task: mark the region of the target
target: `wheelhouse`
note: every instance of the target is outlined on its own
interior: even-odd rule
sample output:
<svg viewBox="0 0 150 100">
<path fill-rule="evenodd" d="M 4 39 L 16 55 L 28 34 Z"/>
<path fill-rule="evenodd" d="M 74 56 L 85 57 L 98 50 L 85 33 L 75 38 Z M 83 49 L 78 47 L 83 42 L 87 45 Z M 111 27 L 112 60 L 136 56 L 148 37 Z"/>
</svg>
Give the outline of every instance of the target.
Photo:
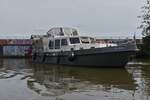
<svg viewBox="0 0 150 100">
<path fill-rule="evenodd" d="M 90 37 L 80 36 L 73 36 L 69 37 L 61 36 L 60 37 L 50 38 L 49 39 L 48 49 L 51 51 L 64 51 L 73 50 L 77 50 L 87 48 L 91 48 L 89 47 L 93 44 L 91 43 L 95 43 L 95 39 Z"/>
<path fill-rule="evenodd" d="M 69 45 L 68 40 L 67 38 L 55 38 L 53 39 L 49 38 L 49 45 L 48 43 L 49 50 L 60 50 L 61 48 Z"/>
</svg>

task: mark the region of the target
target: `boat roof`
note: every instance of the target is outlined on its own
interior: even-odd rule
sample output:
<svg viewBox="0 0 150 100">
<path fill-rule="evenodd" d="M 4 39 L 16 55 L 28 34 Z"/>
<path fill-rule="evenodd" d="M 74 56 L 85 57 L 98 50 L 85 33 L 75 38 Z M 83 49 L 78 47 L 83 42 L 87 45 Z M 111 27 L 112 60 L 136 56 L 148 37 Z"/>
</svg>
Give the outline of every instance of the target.
<svg viewBox="0 0 150 100">
<path fill-rule="evenodd" d="M 74 28 L 64 27 L 53 27 L 55 28 L 51 28 L 47 33 L 48 36 L 78 36 L 79 35 L 78 31 Z"/>
<path fill-rule="evenodd" d="M 59 39 L 72 38 L 81 38 L 79 37 L 87 38 L 91 38 L 95 39 L 93 37 L 85 36 L 57 36 L 53 37 L 46 37 L 49 38 Z"/>
</svg>

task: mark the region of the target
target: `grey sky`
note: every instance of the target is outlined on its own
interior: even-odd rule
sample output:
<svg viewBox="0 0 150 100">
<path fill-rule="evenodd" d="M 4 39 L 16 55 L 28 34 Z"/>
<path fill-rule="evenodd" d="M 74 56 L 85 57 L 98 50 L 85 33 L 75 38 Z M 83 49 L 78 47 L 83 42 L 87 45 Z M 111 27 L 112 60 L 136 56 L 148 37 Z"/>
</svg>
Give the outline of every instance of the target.
<svg viewBox="0 0 150 100">
<path fill-rule="evenodd" d="M 127 35 L 133 33 L 137 31 L 136 27 L 139 25 L 137 17 L 140 13 L 140 9 L 142 0 L 0 0 L 0 33 L 1 35 L 5 34 L 9 35 L 18 34 L 26 35 L 31 34 L 37 34 L 39 33 L 48 31 L 48 29 L 54 26 L 63 26 L 74 27 L 80 30 L 83 34 L 102 35 Z"/>
</svg>

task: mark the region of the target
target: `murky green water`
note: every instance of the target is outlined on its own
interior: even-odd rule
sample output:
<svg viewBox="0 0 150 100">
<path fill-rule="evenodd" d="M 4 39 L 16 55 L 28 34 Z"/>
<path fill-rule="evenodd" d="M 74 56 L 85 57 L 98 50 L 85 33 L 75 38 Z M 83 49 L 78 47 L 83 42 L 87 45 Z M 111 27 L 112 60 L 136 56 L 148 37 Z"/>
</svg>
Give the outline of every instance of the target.
<svg viewBox="0 0 150 100">
<path fill-rule="evenodd" d="M 93 68 L 77 67 L 73 67 L 48 65 L 32 64 L 29 60 L 21 59 L 0 59 L 0 100 L 150 100 L 150 60 L 139 60 L 134 62 L 130 62 L 128 66 L 124 69 L 118 69 L 106 68 L 108 69 L 100 68 Z"/>
</svg>

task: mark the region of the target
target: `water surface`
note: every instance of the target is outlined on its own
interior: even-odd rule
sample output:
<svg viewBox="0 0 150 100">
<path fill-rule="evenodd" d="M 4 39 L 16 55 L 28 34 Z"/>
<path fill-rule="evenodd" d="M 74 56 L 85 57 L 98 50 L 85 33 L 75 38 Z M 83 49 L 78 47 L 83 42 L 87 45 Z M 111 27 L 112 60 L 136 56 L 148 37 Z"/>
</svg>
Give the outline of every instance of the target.
<svg viewBox="0 0 150 100">
<path fill-rule="evenodd" d="M 138 60 L 131 62 L 124 68 L 117 69 L 109 68 L 94 68 L 63 66 L 52 65 L 40 64 L 32 64 L 30 60 L 26 59 L 0 59 L 0 100 L 150 100 L 150 60 Z"/>
</svg>

